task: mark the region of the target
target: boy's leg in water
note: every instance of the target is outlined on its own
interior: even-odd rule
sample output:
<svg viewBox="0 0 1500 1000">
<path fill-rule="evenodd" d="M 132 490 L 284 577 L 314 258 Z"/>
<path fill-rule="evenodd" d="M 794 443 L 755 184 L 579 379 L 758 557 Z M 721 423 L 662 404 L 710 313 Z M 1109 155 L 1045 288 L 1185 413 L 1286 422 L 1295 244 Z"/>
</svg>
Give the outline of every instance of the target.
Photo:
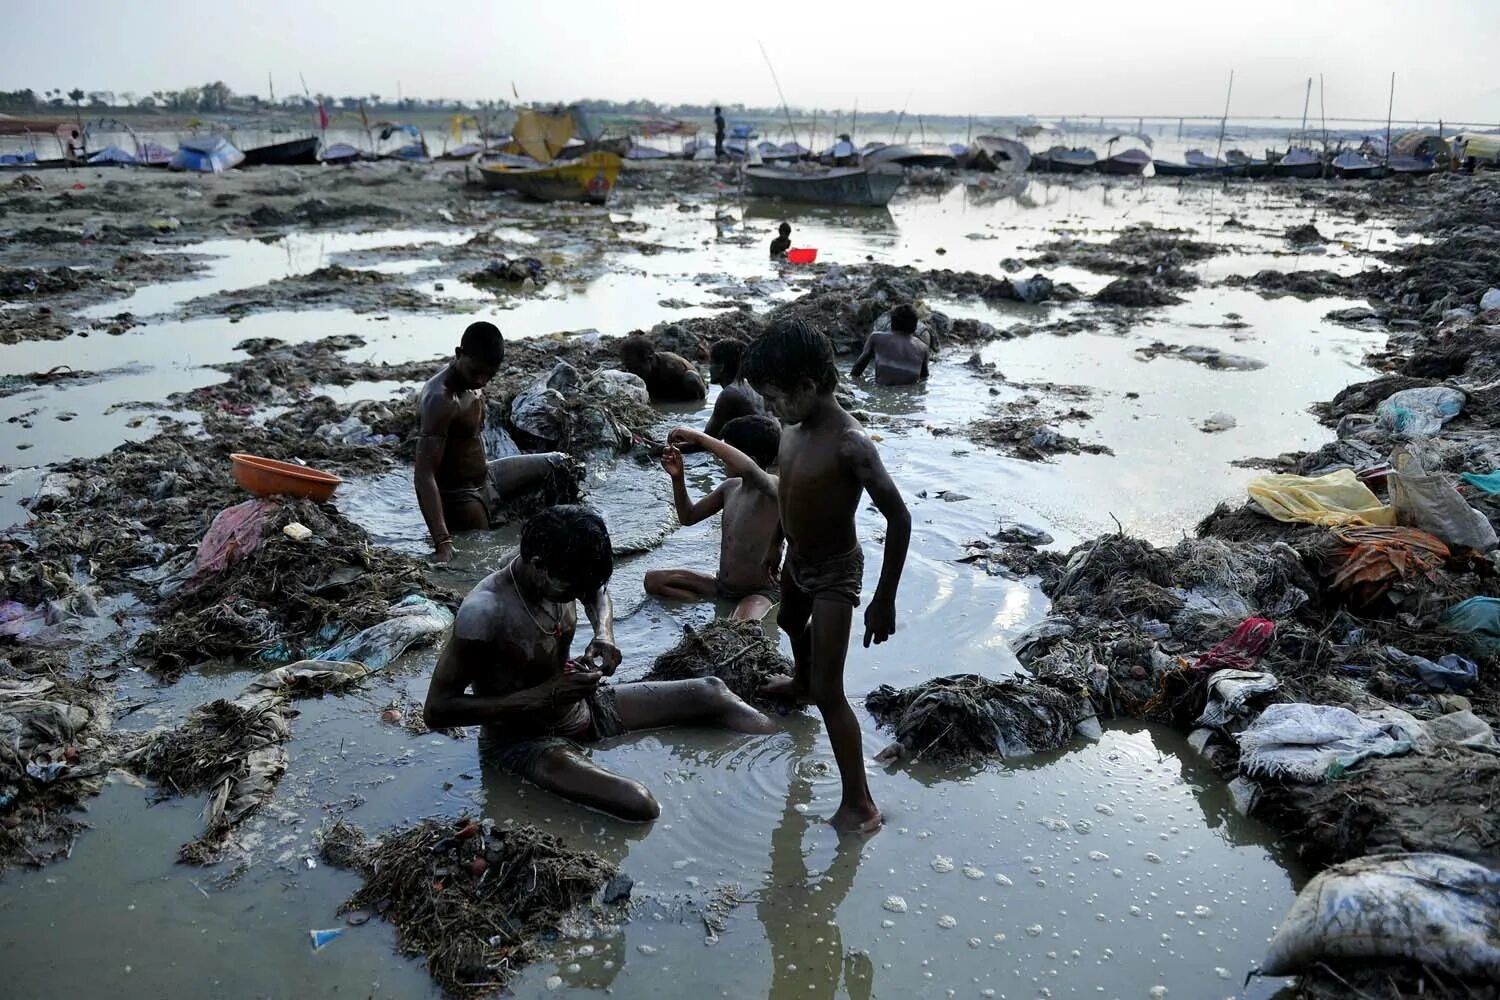
<svg viewBox="0 0 1500 1000">
<path fill-rule="evenodd" d="M 813 703 L 811 674 L 812 664 L 812 629 L 811 620 L 814 601 L 784 573 L 781 608 L 778 617 L 778 625 L 788 636 L 793 650 L 794 676 L 769 680 L 761 689 L 765 697 L 806 705 Z"/>
<path fill-rule="evenodd" d="M 740 600 L 731 615 L 731 620 L 758 621 L 764 618 L 774 605 L 771 599 L 761 594 L 753 594 Z"/>
<path fill-rule="evenodd" d="M 554 472 L 562 473 L 566 468 L 566 457 L 560 452 L 540 454 L 514 455 L 492 460 L 487 463 L 487 476 L 497 499 L 504 501 L 544 485 Z"/>
<path fill-rule="evenodd" d="M 718 677 L 707 677 L 689 680 L 632 682 L 613 686 L 616 710 L 624 727 L 629 731 L 652 729 L 675 725 L 712 725 L 744 733 L 761 734 L 773 732 L 777 728 L 771 720 L 733 694 Z"/>
<path fill-rule="evenodd" d="M 556 747 L 545 752 L 527 778 L 539 787 L 587 807 L 596 809 L 630 822 L 648 822 L 659 817 L 660 807 L 652 794 L 644 785 L 604 769 L 574 749 Z"/>
<path fill-rule="evenodd" d="M 864 767 L 862 736 L 857 719 L 845 695 L 843 677 L 853 611 L 850 604 L 832 600 L 815 600 L 809 629 L 811 645 L 811 693 L 827 729 L 842 782 L 842 801 L 829 823 L 842 832 L 871 832 L 880 826 L 882 817 L 870 794 Z"/>
<path fill-rule="evenodd" d="M 717 594 L 717 581 L 714 575 L 686 569 L 649 570 L 645 575 L 644 588 L 648 594 L 672 600 L 687 601 L 710 599 Z"/>
</svg>

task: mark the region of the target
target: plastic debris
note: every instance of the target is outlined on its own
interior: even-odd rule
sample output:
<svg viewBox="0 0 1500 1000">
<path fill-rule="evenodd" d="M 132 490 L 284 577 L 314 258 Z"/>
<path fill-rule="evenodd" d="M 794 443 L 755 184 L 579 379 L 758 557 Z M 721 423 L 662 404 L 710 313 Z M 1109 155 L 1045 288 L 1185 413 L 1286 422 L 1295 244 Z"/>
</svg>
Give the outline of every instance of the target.
<svg viewBox="0 0 1500 1000">
<path fill-rule="evenodd" d="M 312 947 L 315 952 L 321 950 L 345 932 L 345 928 L 333 928 L 329 929 L 315 929 L 309 931 Z"/>
<path fill-rule="evenodd" d="M 306 540 L 312 537 L 312 530 L 303 525 L 299 522 L 292 522 L 283 527 L 283 534 L 294 541 L 301 542 Z"/>
</svg>

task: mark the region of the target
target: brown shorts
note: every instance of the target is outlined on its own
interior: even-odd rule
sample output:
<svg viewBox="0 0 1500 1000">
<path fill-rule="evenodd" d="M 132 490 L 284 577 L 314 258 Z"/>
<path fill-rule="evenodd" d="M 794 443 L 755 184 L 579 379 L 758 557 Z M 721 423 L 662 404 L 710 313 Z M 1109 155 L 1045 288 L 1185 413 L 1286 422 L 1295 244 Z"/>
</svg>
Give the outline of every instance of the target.
<svg viewBox="0 0 1500 1000">
<path fill-rule="evenodd" d="M 781 592 L 779 586 L 769 581 L 761 586 L 742 589 L 729 587 L 716 577 L 715 586 L 715 596 L 717 600 L 729 603 L 737 604 L 750 596 L 763 596 L 773 604 L 781 602 Z"/>
<path fill-rule="evenodd" d="M 503 771 L 528 779 L 533 776 L 542 759 L 548 752 L 560 748 L 582 753 L 584 748 L 578 740 L 566 736 L 547 734 L 512 742 L 503 742 L 481 735 L 479 745 L 481 759 Z M 584 701 L 589 710 L 590 720 L 586 730 L 577 734 L 579 740 L 590 743 L 626 733 L 627 729 L 618 713 L 615 688 L 610 685 L 601 685 Z"/>
<path fill-rule="evenodd" d="M 826 600 L 858 607 L 862 588 L 864 564 L 862 549 L 857 545 L 850 552 L 812 563 L 789 551 L 782 573 L 782 601 L 777 623 L 788 633 L 799 633 L 806 627 L 815 600 Z"/>
</svg>

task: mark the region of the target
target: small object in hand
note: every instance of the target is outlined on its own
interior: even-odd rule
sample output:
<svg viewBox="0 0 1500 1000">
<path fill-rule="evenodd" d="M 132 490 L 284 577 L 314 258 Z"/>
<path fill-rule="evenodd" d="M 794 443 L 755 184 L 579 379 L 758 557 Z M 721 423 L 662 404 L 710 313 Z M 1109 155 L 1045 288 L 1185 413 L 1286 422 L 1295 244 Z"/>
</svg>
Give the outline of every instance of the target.
<svg viewBox="0 0 1500 1000">
<path fill-rule="evenodd" d="M 469 869 L 471 873 L 476 876 L 480 876 L 487 870 L 488 862 L 482 857 L 473 857 L 469 863 Z"/>
<path fill-rule="evenodd" d="M 299 522 L 292 522 L 283 527 L 283 534 L 294 541 L 298 542 L 302 542 L 312 537 L 312 530 Z"/>
</svg>

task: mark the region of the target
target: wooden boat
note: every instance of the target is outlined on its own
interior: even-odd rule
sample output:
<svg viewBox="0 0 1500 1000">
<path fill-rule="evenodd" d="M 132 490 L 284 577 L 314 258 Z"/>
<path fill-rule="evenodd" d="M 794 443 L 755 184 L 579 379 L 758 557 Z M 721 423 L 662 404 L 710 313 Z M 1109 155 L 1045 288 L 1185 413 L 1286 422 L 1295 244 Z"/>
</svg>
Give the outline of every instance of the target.
<svg viewBox="0 0 1500 1000">
<path fill-rule="evenodd" d="M 483 152 L 485 147 L 479 142 L 468 142 L 456 146 L 439 154 L 435 159 L 447 161 L 467 160 Z"/>
<path fill-rule="evenodd" d="M 87 162 L 91 166 L 120 166 L 124 167 L 141 165 L 140 159 L 135 155 L 117 146 L 111 145 L 89 156 Z"/>
<path fill-rule="evenodd" d="M 1082 173 L 1094 168 L 1098 160 L 1097 155 L 1091 150 L 1082 147 L 1071 149 L 1061 146 L 1055 146 L 1042 153 L 1033 155 L 1028 168 L 1035 172 L 1070 173 Z"/>
<path fill-rule="evenodd" d="M 1153 163 L 1148 153 L 1140 149 L 1128 149 L 1097 162 L 1095 168 L 1099 173 L 1121 176 L 1138 175 L 1144 173 L 1145 167 Z"/>
<path fill-rule="evenodd" d="M 865 166 L 877 166 L 888 163 L 906 167 L 939 168 L 952 168 L 958 165 L 952 152 L 945 143 L 885 145 L 863 154 L 861 161 Z"/>
<path fill-rule="evenodd" d="M 493 190 L 510 190 L 540 201 L 575 201 L 604 204 L 615 184 L 622 164 L 620 157 L 612 153 L 597 151 L 585 154 L 573 160 L 527 166 L 512 162 L 486 163 L 480 165 L 480 173 L 486 186 Z"/>
<path fill-rule="evenodd" d="M 874 170 L 861 167 L 837 167 L 821 170 L 807 170 L 771 167 L 748 167 L 744 172 L 747 191 L 751 196 L 772 198 L 818 205 L 881 207 L 887 205 L 904 180 L 904 175 L 897 171 Z"/>
<path fill-rule="evenodd" d="M 1271 176 L 1286 178 L 1314 179 L 1323 176 L 1324 168 L 1321 156 L 1312 150 L 1304 148 L 1293 148 L 1271 166 Z"/>
<path fill-rule="evenodd" d="M 1271 161 L 1267 159 L 1256 159 L 1237 149 L 1228 151 L 1226 158 L 1231 168 L 1229 172 L 1233 175 L 1257 179 L 1271 176 Z"/>
<path fill-rule="evenodd" d="M 997 136 L 977 136 L 971 144 L 968 151 L 969 168 L 985 172 L 1016 173 L 1027 170 L 1032 159 L 1029 149 L 1020 142 Z"/>
<path fill-rule="evenodd" d="M 347 143 L 336 143 L 326 147 L 321 151 L 320 160 L 326 164 L 348 164 L 364 158 L 365 154 L 359 148 Z"/>
<path fill-rule="evenodd" d="M 315 135 L 245 150 L 241 167 L 269 165 L 311 165 L 318 163 L 318 153 L 319 139 Z"/>
<path fill-rule="evenodd" d="M 1330 168 L 1334 176 L 1343 179 L 1367 179 L 1380 176 L 1383 171 L 1380 164 L 1353 150 L 1344 150 L 1334 157 L 1330 164 Z"/>
<path fill-rule="evenodd" d="M 43 159 L 24 159 L 18 157 L 0 162 L 0 171 L 9 172 L 31 172 L 39 170 L 61 169 L 81 165 L 63 158 Z"/>
<path fill-rule="evenodd" d="M 1414 177 L 1431 175 L 1439 169 L 1435 158 L 1430 156 L 1414 156 L 1394 155 L 1387 158 L 1386 165 L 1390 174 L 1394 176 L 1401 176 Z"/>
</svg>

